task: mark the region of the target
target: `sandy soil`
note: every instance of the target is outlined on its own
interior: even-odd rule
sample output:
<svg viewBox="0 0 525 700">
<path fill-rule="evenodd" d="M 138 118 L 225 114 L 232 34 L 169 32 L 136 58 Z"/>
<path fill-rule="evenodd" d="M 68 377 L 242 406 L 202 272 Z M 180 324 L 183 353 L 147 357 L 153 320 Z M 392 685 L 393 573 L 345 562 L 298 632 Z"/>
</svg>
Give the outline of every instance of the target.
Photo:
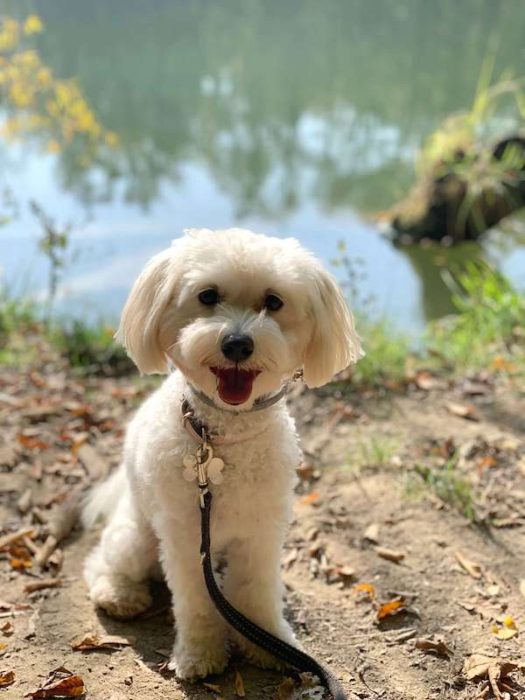
<svg viewBox="0 0 525 700">
<path fill-rule="evenodd" d="M 332 390 L 318 393 L 297 392 L 290 400 L 306 452 L 297 492 L 295 514 L 283 558 L 287 612 L 305 648 L 331 667 L 353 698 L 395 700 L 458 699 L 525 697 L 519 670 L 503 679 L 505 684 L 492 689 L 485 678 L 469 680 L 462 667 L 471 655 L 480 653 L 509 660 L 520 660 L 520 629 L 525 629 L 525 400 L 507 384 L 498 385 L 484 377 L 453 383 L 425 376 L 398 394 L 356 393 L 344 398 Z M 61 666 L 82 677 L 89 700 L 226 699 L 242 696 L 241 679 L 247 699 L 321 698 L 320 690 L 285 681 L 286 675 L 258 670 L 234 658 L 226 674 L 208 679 L 211 685 L 179 683 L 164 667 L 174 636 L 167 589 L 156 583 L 154 609 L 142 619 L 120 623 L 96 613 L 88 599 L 81 574 L 83 560 L 98 534 L 73 531 L 41 573 L 35 560 L 55 511 L 70 491 L 82 487 L 117 463 L 125 420 L 149 388 L 127 378 L 78 380 L 58 363 L 42 373 L 4 372 L 0 377 L 0 537 L 31 525 L 34 534 L 0 551 L 0 671 L 14 671 L 14 682 L 0 690 L 0 698 L 20 698 L 41 686 L 50 671 Z M 73 651 L 70 642 L 91 632 L 124 636 L 133 643 L 117 650 Z M 60 586 L 27 594 L 23 587 L 42 578 L 59 577 Z M 423 640 L 445 643 L 435 651 L 420 649 Z M 447 470 L 452 455 L 459 455 L 452 478 Z M 472 507 L 475 524 L 458 511 Z M 398 612 L 388 616 L 384 604 L 392 601 Z M 458 496 L 460 506 L 448 505 Z"/>
</svg>

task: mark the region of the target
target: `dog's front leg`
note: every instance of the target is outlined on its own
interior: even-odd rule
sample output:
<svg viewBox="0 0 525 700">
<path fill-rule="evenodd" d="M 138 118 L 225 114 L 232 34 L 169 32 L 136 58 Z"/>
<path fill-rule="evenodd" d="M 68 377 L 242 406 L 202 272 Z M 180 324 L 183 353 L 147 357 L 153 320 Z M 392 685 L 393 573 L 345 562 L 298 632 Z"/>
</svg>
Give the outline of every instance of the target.
<svg viewBox="0 0 525 700">
<path fill-rule="evenodd" d="M 228 550 L 227 556 L 228 566 L 226 573 L 224 591 L 228 600 L 244 614 L 264 629 L 291 644 L 297 646 L 295 637 L 288 623 L 283 616 L 283 589 L 280 573 L 280 560 L 283 536 L 283 532 L 277 528 L 261 525 L 253 535 L 234 540 Z M 236 643 L 253 663 L 264 668 L 282 668 L 282 664 L 274 657 L 248 641 L 240 634 L 232 632 Z M 264 538 L 259 534 L 264 531 Z"/>
<path fill-rule="evenodd" d="M 180 532 L 180 525 L 165 523 L 165 532 L 160 531 L 161 557 L 166 579 L 172 594 L 174 614 L 176 625 L 176 641 L 169 667 L 182 679 L 189 679 L 222 672 L 227 664 L 228 658 L 226 647 L 226 624 L 216 610 L 205 587 L 199 551 L 200 544 L 197 539 L 186 531 Z"/>
</svg>

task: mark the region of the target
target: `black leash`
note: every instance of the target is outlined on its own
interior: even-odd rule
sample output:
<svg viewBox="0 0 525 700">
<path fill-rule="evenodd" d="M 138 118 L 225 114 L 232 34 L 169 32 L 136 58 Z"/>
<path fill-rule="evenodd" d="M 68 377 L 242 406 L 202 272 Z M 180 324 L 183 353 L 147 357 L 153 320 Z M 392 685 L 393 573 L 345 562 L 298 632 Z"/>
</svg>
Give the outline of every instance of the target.
<svg viewBox="0 0 525 700">
<path fill-rule="evenodd" d="M 206 484 L 198 483 L 201 490 L 200 506 L 201 510 L 201 557 L 203 572 L 208 592 L 217 609 L 227 622 L 251 642 L 259 646 L 301 672 L 308 672 L 318 677 L 331 694 L 334 700 L 347 700 L 347 696 L 339 682 L 331 672 L 305 653 L 266 631 L 247 618 L 229 603 L 220 590 L 214 576 L 211 558 L 210 521 L 212 495 Z"/>
</svg>

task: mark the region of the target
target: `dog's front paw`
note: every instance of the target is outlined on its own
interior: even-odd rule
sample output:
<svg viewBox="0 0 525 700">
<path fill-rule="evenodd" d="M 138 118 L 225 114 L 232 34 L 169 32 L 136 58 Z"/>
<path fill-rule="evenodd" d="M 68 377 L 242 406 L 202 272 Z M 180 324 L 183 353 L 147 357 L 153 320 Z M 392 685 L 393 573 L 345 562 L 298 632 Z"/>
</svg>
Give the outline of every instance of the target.
<svg viewBox="0 0 525 700">
<path fill-rule="evenodd" d="M 142 613 L 151 606 L 152 602 L 147 583 L 138 583 L 119 577 L 100 575 L 90 588 L 90 596 L 94 603 L 112 617 L 119 619 L 130 619 Z"/>
<path fill-rule="evenodd" d="M 228 662 L 228 656 L 224 644 L 204 642 L 193 642 L 188 644 L 177 644 L 169 664 L 169 669 L 175 671 L 177 677 L 183 680 L 190 680 L 198 678 L 203 678 L 209 675 L 221 673 L 225 668 Z"/>
<path fill-rule="evenodd" d="M 259 646 L 249 641 L 239 633 L 235 631 L 233 636 L 235 643 L 240 650 L 249 662 L 263 669 L 272 669 L 282 671 L 286 669 L 288 665 Z M 284 622 L 282 627 L 276 635 L 280 639 L 281 639 L 297 649 L 301 648 L 289 626 Z"/>
</svg>

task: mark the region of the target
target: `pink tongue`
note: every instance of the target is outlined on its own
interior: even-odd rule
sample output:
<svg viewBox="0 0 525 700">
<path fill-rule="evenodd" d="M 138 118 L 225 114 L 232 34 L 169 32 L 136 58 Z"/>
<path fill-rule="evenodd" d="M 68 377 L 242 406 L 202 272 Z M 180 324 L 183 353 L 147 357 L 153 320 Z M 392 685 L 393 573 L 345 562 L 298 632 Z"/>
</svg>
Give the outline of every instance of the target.
<svg viewBox="0 0 525 700">
<path fill-rule="evenodd" d="M 235 405 L 243 403 L 248 400 L 251 394 L 254 380 L 258 373 L 253 371 L 241 370 L 237 368 L 217 370 L 216 375 L 219 380 L 218 392 L 221 399 L 225 402 L 229 404 Z"/>
</svg>

